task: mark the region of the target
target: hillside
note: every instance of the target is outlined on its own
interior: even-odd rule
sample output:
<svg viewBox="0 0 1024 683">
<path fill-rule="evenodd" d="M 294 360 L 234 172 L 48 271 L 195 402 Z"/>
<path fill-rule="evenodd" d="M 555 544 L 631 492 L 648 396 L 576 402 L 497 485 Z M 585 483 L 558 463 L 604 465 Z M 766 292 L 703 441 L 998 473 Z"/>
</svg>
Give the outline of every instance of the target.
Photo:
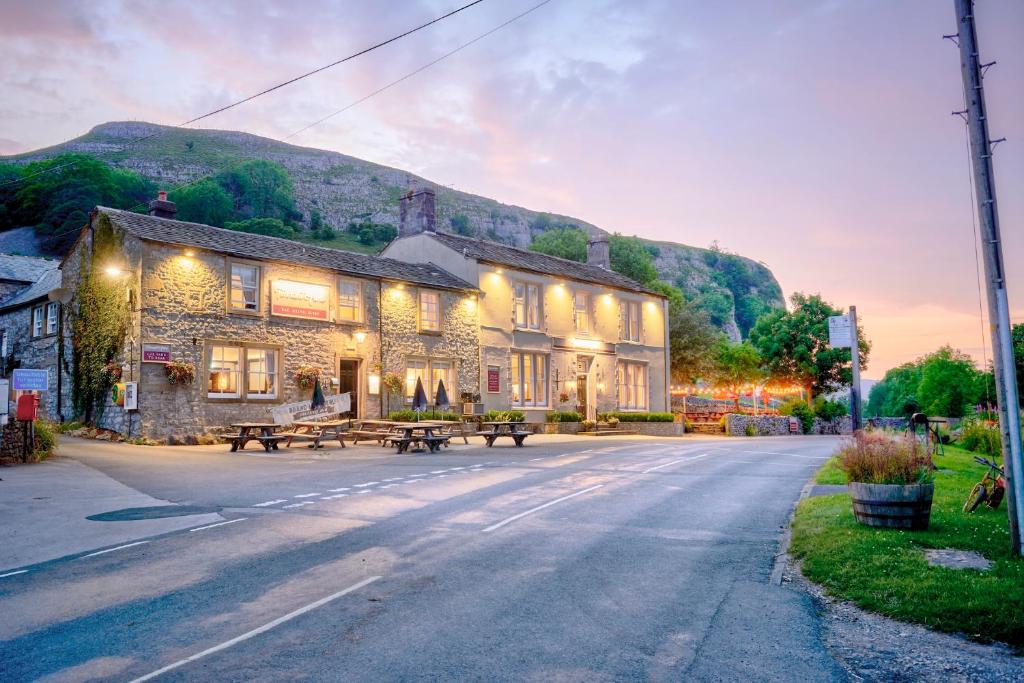
<svg viewBox="0 0 1024 683">
<path fill-rule="evenodd" d="M 113 122 L 97 126 L 88 133 L 65 144 L 1 159 L 8 162 L 28 162 L 67 152 L 90 153 L 115 166 L 132 169 L 168 189 L 224 169 L 239 161 L 256 158 L 277 162 L 286 167 L 293 181 L 297 207 L 308 222 L 311 211 L 318 210 L 328 224 L 340 229 L 352 221 L 366 220 L 398 226 L 398 199 L 414 180 L 434 186 L 437 195 L 438 229 L 446 230 L 455 218 L 462 232 L 526 248 L 535 234 L 555 226 L 574 225 L 594 234 L 606 231 L 573 217 L 538 212 L 451 189 L 403 171 L 335 152 L 294 146 L 254 135 L 230 131 L 180 129 L 139 122 Z M 759 262 L 729 254 L 668 242 L 647 241 L 662 279 L 679 286 L 711 313 L 714 320 L 734 339 L 747 330 L 760 310 L 783 305 L 781 289 L 769 269 Z M 127 147 L 127 141 L 157 132 L 156 136 Z"/>
</svg>

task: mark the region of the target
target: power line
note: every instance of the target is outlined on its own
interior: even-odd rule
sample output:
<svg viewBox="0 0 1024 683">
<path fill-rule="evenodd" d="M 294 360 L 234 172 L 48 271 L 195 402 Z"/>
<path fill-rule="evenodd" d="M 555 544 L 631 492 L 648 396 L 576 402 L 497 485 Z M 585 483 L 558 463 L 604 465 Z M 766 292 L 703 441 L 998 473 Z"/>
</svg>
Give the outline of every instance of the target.
<svg viewBox="0 0 1024 683">
<path fill-rule="evenodd" d="M 473 0 L 468 3 L 395 36 L 382 41 L 328 64 L 294 77 L 246 97 L 186 121 L 174 127 L 184 127 L 231 109 L 262 96 L 334 67 L 392 43 L 428 27 L 485 1 L 483 0 Z M 73 166 L 75 162 L 70 162 L 41 170 L 26 176 L 13 179 L 0 183 L 0 187 L 18 183 L 25 179 L 60 169 L 69 166 Z M 153 132 L 129 141 L 122 146 L 121 151 L 133 145 L 158 136 L 164 133 L 164 129 L 159 129 Z"/>
</svg>

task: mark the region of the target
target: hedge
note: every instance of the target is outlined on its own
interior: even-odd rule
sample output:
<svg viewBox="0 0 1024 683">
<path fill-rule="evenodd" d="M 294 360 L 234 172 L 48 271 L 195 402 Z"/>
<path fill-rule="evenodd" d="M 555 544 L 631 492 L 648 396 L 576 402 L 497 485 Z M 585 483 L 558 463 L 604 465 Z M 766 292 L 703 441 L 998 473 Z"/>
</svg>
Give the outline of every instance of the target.
<svg viewBox="0 0 1024 683">
<path fill-rule="evenodd" d="M 551 423 L 574 422 L 578 422 L 582 419 L 580 413 L 573 411 L 554 411 L 547 414 L 546 418 L 546 422 Z"/>
<path fill-rule="evenodd" d="M 412 422 L 424 420 L 461 421 L 463 417 L 459 414 L 454 412 L 437 412 L 428 410 L 420 412 L 414 411 L 410 409 L 405 409 L 397 411 L 393 411 L 388 414 L 388 419 L 393 421 Z"/>
<path fill-rule="evenodd" d="M 621 422 L 654 422 L 667 423 L 674 422 L 674 417 L 673 413 L 663 412 L 643 413 L 631 412 L 609 412 L 598 415 L 600 420 L 605 421 L 610 417 L 615 417 Z"/>
</svg>

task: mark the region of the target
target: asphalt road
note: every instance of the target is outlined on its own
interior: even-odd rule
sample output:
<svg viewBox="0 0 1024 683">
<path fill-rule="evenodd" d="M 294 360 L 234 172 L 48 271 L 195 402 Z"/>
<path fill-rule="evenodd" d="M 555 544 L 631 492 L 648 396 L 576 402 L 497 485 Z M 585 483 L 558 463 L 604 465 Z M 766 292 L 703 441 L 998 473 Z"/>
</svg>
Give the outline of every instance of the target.
<svg viewBox="0 0 1024 683">
<path fill-rule="evenodd" d="M 340 459 L 293 458 L 286 460 L 140 448 L 82 448 L 75 458 L 146 494 L 191 505 L 219 507 L 227 523 L 164 535 L 138 545 L 55 560 L 0 580 L 0 680 L 202 680 L 502 680 L 551 681 L 653 680 L 844 680 L 844 673 L 824 648 L 813 604 L 804 594 L 769 583 L 780 534 L 804 483 L 836 444 L 826 436 L 767 439 L 577 440 L 515 448 L 464 448 L 435 455 L 404 457 L 361 454 L 357 447 Z"/>
</svg>

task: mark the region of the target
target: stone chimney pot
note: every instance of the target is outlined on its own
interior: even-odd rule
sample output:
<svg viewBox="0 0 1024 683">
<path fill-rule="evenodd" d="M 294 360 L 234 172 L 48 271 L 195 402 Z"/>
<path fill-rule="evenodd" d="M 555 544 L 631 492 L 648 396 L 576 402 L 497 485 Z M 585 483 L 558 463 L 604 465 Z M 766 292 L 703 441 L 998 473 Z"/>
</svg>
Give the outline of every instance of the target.
<svg viewBox="0 0 1024 683">
<path fill-rule="evenodd" d="M 399 238 L 426 232 L 431 233 L 435 232 L 436 212 L 435 205 L 436 201 L 434 189 L 426 187 L 415 187 L 405 194 L 400 200 L 400 219 Z"/>
<path fill-rule="evenodd" d="M 176 206 L 174 202 L 167 200 L 167 191 L 158 191 L 158 198 L 149 202 L 149 215 L 156 217 L 172 219 L 176 215 Z"/>
<path fill-rule="evenodd" d="M 587 264 L 594 265 L 610 271 L 610 249 L 608 237 L 601 235 L 589 238 L 587 246 Z"/>
</svg>

